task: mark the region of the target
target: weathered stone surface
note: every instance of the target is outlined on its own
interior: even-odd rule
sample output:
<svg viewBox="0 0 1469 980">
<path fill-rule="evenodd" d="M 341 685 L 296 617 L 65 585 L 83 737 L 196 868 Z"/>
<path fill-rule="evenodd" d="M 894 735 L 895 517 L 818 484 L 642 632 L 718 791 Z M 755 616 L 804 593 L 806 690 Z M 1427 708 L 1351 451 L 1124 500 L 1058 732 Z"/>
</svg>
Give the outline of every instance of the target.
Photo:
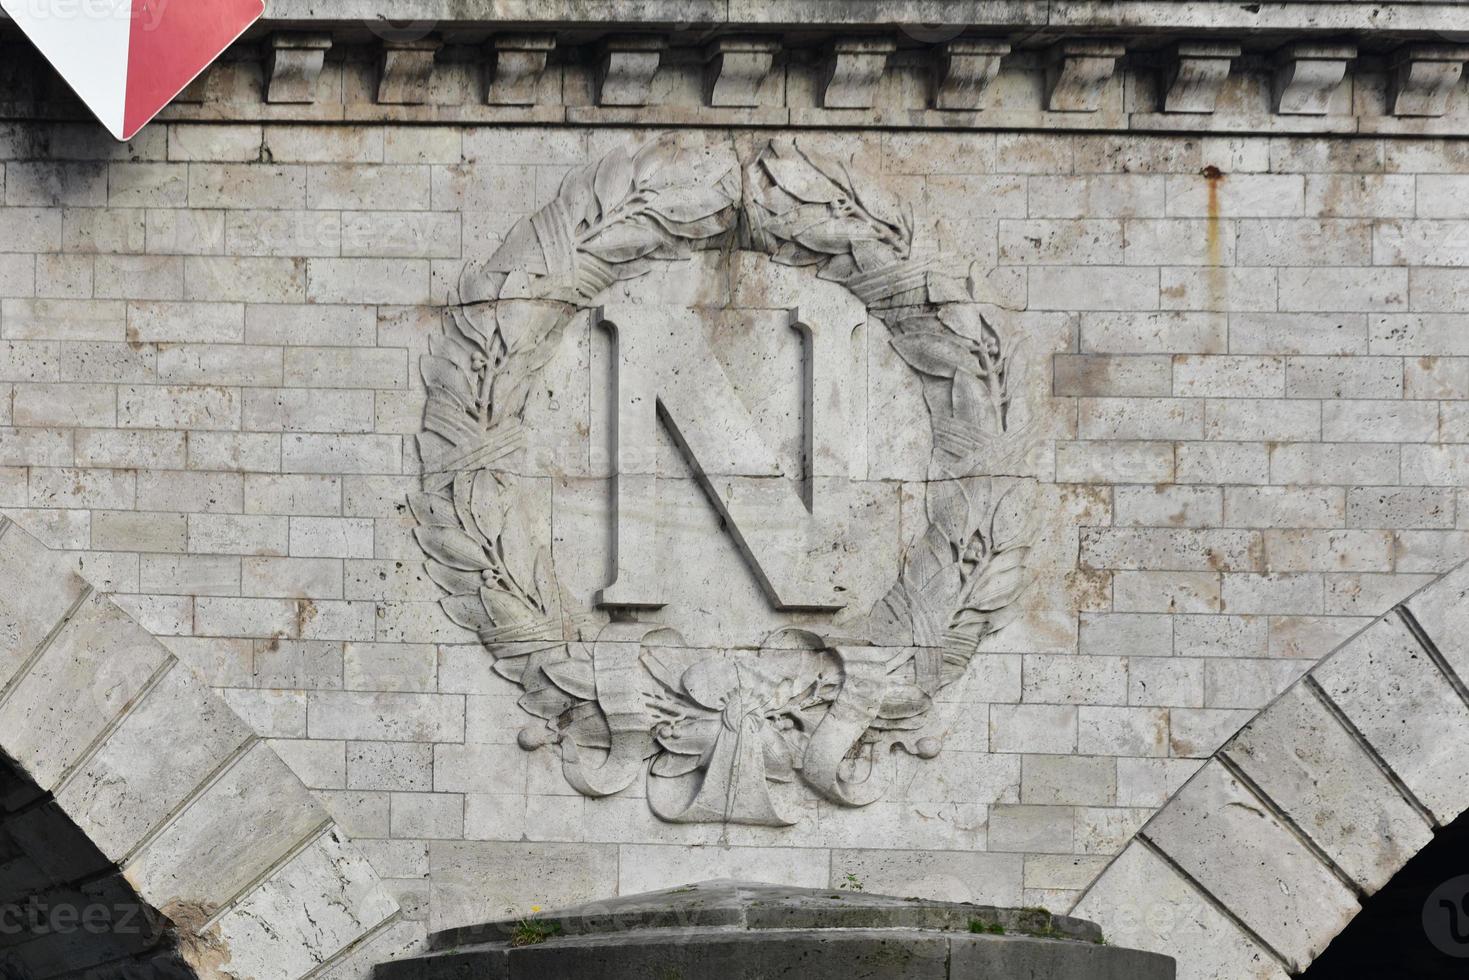
<svg viewBox="0 0 1469 980">
<path fill-rule="evenodd" d="M 174 904 L 219 909 L 321 825 L 321 812 L 310 805 L 310 796 L 270 748 L 258 742 L 223 772 L 186 811 L 130 858 L 124 872 L 142 895 L 161 909 Z"/>
<path fill-rule="evenodd" d="M 43 788 L 53 790 L 108 725 L 149 683 L 151 676 L 170 658 L 154 639 L 107 598 L 93 592 L 9 692 L 0 711 L 0 730 L 9 733 L 4 743 L 6 753 L 22 765 Z"/>
<path fill-rule="evenodd" d="M 1198 113 L 1215 111 L 1220 90 L 1229 75 L 1232 60 L 1240 55 L 1242 49 L 1238 44 L 1222 43 L 1181 42 L 1175 49 L 1175 62 L 1169 72 L 1170 81 L 1164 99 L 1163 111 Z"/>
<path fill-rule="evenodd" d="M 1060 112 L 1096 112 L 1102 107 L 1103 91 L 1113 76 L 1117 61 L 1126 51 L 1121 44 L 1098 42 L 1065 42 L 1050 52 L 1047 71 L 1047 95 L 1046 108 Z"/>
<path fill-rule="evenodd" d="M 60 624 L 75 604 L 83 598 L 88 588 L 84 580 L 73 574 L 56 581 L 40 577 L 18 577 L 6 583 L 8 587 L 0 591 L 0 633 L 4 639 L 3 680 L 7 686 L 13 683 L 18 671 L 38 652 L 38 648 Z M 7 521 L 0 525 L 0 559 L 7 568 L 43 567 L 47 552 L 38 541 L 22 531 L 11 533 L 12 525 Z"/>
<path fill-rule="evenodd" d="M 1225 746 L 1224 753 L 1278 805 L 1291 815 L 1297 826 L 1365 891 L 1375 892 L 1432 837 L 1432 829 L 1379 769 L 1366 752 L 1304 684 L 1296 684 Z"/>
<path fill-rule="evenodd" d="M 240 976 L 262 975 L 307 976 L 353 942 L 371 933 L 398 910 L 398 903 L 392 898 L 364 857 L 334 830 L 328 830 L 277 871 L 217 921 L 218 940 L 230 953 L 226 968 Z"/>
<path fill-rule="evenodd" d="M 1180 980 L 1207 980 L 1227 977 L 1254 980 L 1284 980 L 1288 975 L 1282 965 L 1187 881 L 1143 843 L 1130 842 L 1103 875 L 1087 891 L 1075 908 L 1076 913 L 1096 920 L 1110 943 L 1154 951 L 1175 957 Z"/>
<path fill-rule="evenodd" d="M 329 34 L 277 34 L 272 37 L 266 83 L 266 100 L 273 103 L 311 103 L 317 100 L 318 84 L 326 53 L 333 43 Z"/>
<path fill-rule="evenodd" d="M 119 974 L 138 968 L 184 976 L 183 960 L 173 958 L 174 933 L 163 933 L 165 915 L 182 940 L 180 956 L 201 968 L 235 957 L 258 975 L 267 965 L 282 976 L 300 976 L 329 961 L 397 910 L 398 906 L 356 849 L 344 840 L 298 779 L 225 703 L 109 598 L 85 589 L 66 558 L 49 551 L 8 523 L 0 540 L 0 577 L 15 595 L 24 583 L 38 590 L 29 609 L 46 613 L 45 594 L 75 610 L 24 663 L 0 706 L 0 743 L 6 754 L 3 834 L 10 847 L 0 889 L 83 914 L 84 931 L 65 926 L 19 930 L 14 965 L 44 973 L 81 970 L 113 959 Z M 258 881 L 310 835 L 330 841 L 327 857 L 340 874 L 293 871 L 306 855 L 276 874 L 286 882 L 276 889 Z M 288 907 L 294 920 L 272 907 L 265 932 L 195 935 L 224 906 L 238 902 L 219 928 L 272 902 Z M 98 932 L 96 910 L 104 904 L 110 927 Z M 48 802 L 33 779 L 56 791 Z"/>
<path fill-rule="evenodd" d="M 1393 80 L 1392 112 L 1400 116 L 1437 117 L 1447 113 L 1454 88 L 1462 76 L 1465 61 L 1469 59 L 1469 48 L 1452 45 L 1412 45 L 1399 52 L 1395 60 Z"/>
<path fill-rule="evenodd" d="M 1359 910 L 1354 895 L 1249 791 L 1216 762 L 1210 762 L 1144 830 L 1148 838 L 1295 967 L 1309 963 Z M 1255 849 L 1247 856 L 1239 849 L 1243 841 L 1253 841 Z"/>
<path fill-rule="evenodd" d="M 432 94 L 435 57 L 442 44 L 434 38 L 411 41 L 387 41 L 384 46 L 377 97 L 380 103 L 393 104 L 419 104 L 429 101 Z"/>
<path fill-rule="evenodd" d="M 555 47 L 555 36 L 548 34 L 501 34 L 491 39 L 490 45 L 493 53 L 489 66 L 492 75 L 487 86 L 487 102 L 497 105 L 533 105 L 538 97 L 538 87 L 546 67 L 549 54 Z"/>
<path fill-rule="evenodd" d="M 869 5 L 742 4 L 622 11 L 549 4 L 581 25 L 409 8 L 446 41 L 418 104 L 379 104 L 379 44 L 363 31 L 383 9 L 303 10 L 263 31 L 339 30 L 305 102 L 267 102 L 270 41 L 240 48 L 165 122 L 117 148 L 27 100 L 34 71 L 22 52 L 0 75 L 20 96 L 0 130 L 0 507 L 59 547 L 214 683 L 384 861 L 414 915 L 430 921 L 467 902 L 481 918 L 542 901 L 541 864 L 512 859 L 516 840 L 555 847 L 546 892 L 578 898 L 764 866 L 813 885 L 851 871 L 914 893 L 1064 908 L 1154 808 L 1296 674 L 1453 561 L 1466 543 L 1462 514 L 1469 373 L 1456 245 L 1465 197 L 1461 91 L 1435 116 L 1394 114 L 1416 92 L 1437 112 L 1452 68 L 1405 44 L 1449 29 L 1442 5 L 1278 4 L 1256 12 L 1217 3 L 1114 8 L 1005 3 L 941 10 Z M 947 481 L 929 475 L 936 444 L 986 508 L 1021 477 L 1039 484 L 1024 570 L 1036 583 L 925 715 L 895 697 L 879 715 L 902 736 L 844 775 L 882 799 L 854 808 L 796 782 L 766 781 L 789 826 L 660 822 L 642 774 L 610 796 L 583 796 L 567 781 L 564 750 L 578 744 L 580 786 L 614 786 L 595 706 L 565 718 L 559 699 L 506 679 L 477 634 L 441 610 L 405 497 L 445 461 L 421 444 L 425 354 L 444 356 L 443 314 L 470 298 L 571 304 L 530 294 L 561 240 L 589 239 L 601 204 L 542 213 L 533 236 L 515 224 L 563 199 L 596 201 L 600 161 L 675 129 L 700 133 L 688 157 L 651 168 L 689 218 L 662 246 L 681 252 L 712 213 L 718 247 L 596 291 L 603 268 L 576 251 L 575 305 L 707 306 L 707 343 L 785 479 L 805 470 L 802 339 L 776 316 L 851 279 L 875 314 L 855 335 L 848 457 L 867 508 L 839 545 L 845 617 L 776 609 L 716 501 L 682 450 L 664 433 L 654 445 L 667 491 L 648 553 L 662 561 L 665 607 L 631 615 L 685 631 L 650 647 L 677 661 L 677 689 L 696 658 L 834 685 L 837 668 L 798 646 L 754 652 L 778 628 L 849 634 L 921 542 Z M 610 339 L 581 312 L 525 392 L 524 438 L 500 469 L 524 481 L 528 532 L 550 541 L 556 600 L 507 651 L 538 657 L 554 638 L 578 660 L 616 613 L 593 606 L 612 566 Z M 988 405 L 989 391 L 913 374 L 883 313 L 973 300 L 1015 358 L 1015 451 L 953 425 Z M 752 212 L 745 179 L 706 200 L 668 187 L 748 161 L 778 132 L 788 132 L 842 184 L 840 206 L 825 184 L 790 181 Z M 1345 37 L 1361 43 L 1318 116 L 1275 112 L 1271 53 Z M 1112 44 L 1144 38 L 1113 64 L 1094 113 L 1048 111 L 1045 46 Z M 633 106 L 597 105 L 598 42 L 633 30 L 664 45 Z M 826 41 L 896 40 L 854 108 L 823 108 Z M 728 392 L 701 385 L 690 418 L 723 447 L 749 448 L 727 424 Z M 851 227 L 911 248 L 904 296 L 875 285 L 891 253 L 849 245 Z M 464 296 L 459 282 L 509 241 L 527 277 Z M 1322 852 L 1363 883 L 1397 859 L 1343 838 Z M 749 244 L 754 212 L 799 231 L 779 268 Z M 1194 59 L 1198 113 L 1169 112 L 1174 57 Z M 1305 831 L 1334 788 L 1291 779 L 1292 820 Z M 925 668 L 950 663 L 903 623 L 889 650 Z M 870 211 L 890 226 L 814 225 L 822 204 Z M 600 242 L 618 275 L 644 272 L 637 239 Z M 116 829 L 121 840 L 182 804 L 164 792 Z M 590 706 L 600 678 L 571 666 L 558 674 Z M 464 601 L 456 611 L 484 609 L 473 570 L 461 569 Z M 206 765 L 220 748 L 206 733 L 180 772 Z M 453 863 L 425 855 L 483 836 Z"/>
<path fill-rule="evenodd" d="M 845 39 L 835 41 L 826 57 L 825 82 L 822 90 L 821 105 L 828 108 L 869 108 L 876 104 L 877 88 L 885 72 L 890 55 L 896 48 L 895 42 L 882 39 Z"/>
<path fill-rule="evenodd" d="M 1426 635 L 1428 639 L 1442 655 L 1461 681 L 1469 675 L 1469 564 L 1460 564 L 1443 577 L 1411 596 L 1404 604 Z"/>
<path fill-rule="evenodd" d="M 760 104 L 764 85 L 771 72 L 780 45 L 769 39 L 731 37 L 716 39 L 705 52 L 708 62 L 706 83 L 710 105 L 719 106 L 756 106 Z"/>
<path fill-rule="evenodd" d="M 934 106 L 939 109 L 968 110 L 980 108 L 986 90 L 998 76 L 1003 57 L 1011 51 L 1007 42 L 956 40 L 943 45 L 936 55 L 934 67 Z"/>
<path fill-rule="evenodd" d="M 646 37 L 616 37 L 604 42 L 601 65 L 599 72 L 598 104 L 612 106 L 638 106 L 646 103 L 654 75 L 658 69 L 665 44 L 660 38 Z"/>
<path fill-rule="evenodd" d="M 1167 958 L 1099 944 L 1100 935 L 1090 923 L 1027 910 L 1022 911 L 727 881 L 710 882 L 562 910 L 537 919 L 552 935 L 540 943 L 518 944 L 511 937 L 525 922 L 507 921 L 437 934 L 429 942 L 434 954 L 380 966 L 380 977 L 418 980 L 473 975 L 592 977 L 675 971 L 693 979 L 764 970 L 787 971 L 794 962 L 820 977 L 859 976 L 930 978 L 937 980 L 1002 976 L 1172 978 L 1174 965 Z"/>
<path fill-rule="evenodd" d="M 1437 820 L 1447 823 L 1469 806 L 1465 788 L 1463 755 L 1454 748 L 1456 735 L 1469 727 L 1469 707 L 1401 620 L 1391 615 L 1373 624 L 1311 674 L 1327 695 Z"/>
<path fill-rule="evenodd" d="M 1356 56 L 1355 45 L 1296 44 L 1279 53 L 1275 89 L 1276 110 L 1284 114 L 1307 115 L 1324 115 L 1330 111 L 1334 94 L 1344 78 L 1348 62 Z"/>
<path fill-rule="evenodd" d="M 181 803 L 189 793 L 250 737 L 251 731 L 220 699 L 214 698 L 185 665 L 175 663 L 60 791 L 57 798 L 103 853 L 116 860 L 130 852 Z"/>
</svg>

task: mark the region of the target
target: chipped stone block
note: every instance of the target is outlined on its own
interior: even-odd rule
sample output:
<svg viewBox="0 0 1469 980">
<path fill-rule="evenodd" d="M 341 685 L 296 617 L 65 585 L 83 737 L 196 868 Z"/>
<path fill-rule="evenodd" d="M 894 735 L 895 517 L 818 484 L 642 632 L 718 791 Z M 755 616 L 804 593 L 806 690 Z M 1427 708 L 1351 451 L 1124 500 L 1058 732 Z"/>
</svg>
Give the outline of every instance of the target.
<svg viewBox="0 0 1469 980">
<path fill-rule="evenodd" d="M 1333 98 L 1337 89 L 1344 80 L 1348 63 L 1357 57 L 1356 45 L 1350 44 L 1297 43 L 1287 47 L 1277 54 L 1274 81 L 1275 112 L 1285 115 L 1325 115 L 1331 111 Z"/>
<path fill-rule="evenodd" d="M 877 86 L 885 73 L 890 55 L 896 50 L 896 43 L 888 39 L 844 39 L 834 42 L 826 57 L 823 82 L 821 86 L 821 105 L 826 108 L 872 108 L 876 103 Z"/>
<path fill-rule="evenodd" d="M 779 41 L 756 38 L 727 37 L 715 39 L 705 51 L 706 67 L 705 89 L 709 104 L 715 106 L 759 106 L 762 84 L 771 73 L 780 45 Z"/>
<path fill-rule="evenodd" d="M 1001 41 L 959 39 L 948 42 L 936 49 L 933 55 L 933 104 L 935 108 L 947 110 L 972 110 L 980 108 L 985 92 L 998 75 L 1003 58 L 1011 51 L 1010 43 Z"/>
<path fill-rule="evenodd" d="M 231 952 L 230 969 L 242 976 L 305 976 L 398 911 L 397 905 L 358 850 L 333 828 L 322 835 L 234 906 L 216 923 L 219 941 Z"/>
<path fill-rule="evenodd" d="M 410 41 L 385 40 L 380 66 L 377 101 L 382 104 L 422 104 L 431 100 L 436 54 L 443 45 L 440 41 L 430 38 Z"/>
<path fill-rule="evenodd" d="M 1230 73 L 1233 60 L 1241 54 L 1241 45 L 1225 42 L 1181 42 L 1175 47 L 1174 60 L 1168 70 L 1167 90 L 1164 96 L 1163 111 L 1173 113 L 1210 113 L 1215 111 L 1219 93 Z"/>
<path fill-rule="evenodd" d="M 487 103 L 494 105 L 514 105 L 527 106 L 536 104 L 539 82 L 545 71 L 550 53 L 556 46 L 556 37 L 550 34 L 503 34 L 493 37 L 489 43 L 491 54 L 489 64 L 490 78 L 487 87 Z"/>
<path fill-rule="evenodd" d="M 1068 41 L 1055 46 L 1048 54 L 1046 81 L 1046 109 L 1059 112 L 1097 112 L 1101 107 L 1103 91 L 1115 72 L 1118 60 L 1125 54 L 1125 46 L 1114 42 L 1096 41 Z"/>
<path fill-rule="evenodd" d="M 324 64 L 326 51 L 332 46 L 331 35 L 286 33 L 273 35 L 270 41 L 266 85 L 266 101 L 270 103 L 289 103 L 308 104 L 316 101 L 318 81 Z"/>
<path fill-rule="evenodd" d="M 1465 62 L 1469 59 L 1469 46 L 1419 44 L 1408 46 L 1395 54 L 1392 67 L 1391 112 L 1397 116 L 1424 117 L 1440 117 L 1447 114 L 1454 91 L 1462 76 Z"/>
<path fill-rule="evenodd" d="M 651 36 L 624 36 L 609 38 L 603 42 L 597 77 L 597 104 L 603 106 L 641 106 L 647 103 L 653 79 L 659 68 L 667 43 L 664 38 Z"/>
</svg>

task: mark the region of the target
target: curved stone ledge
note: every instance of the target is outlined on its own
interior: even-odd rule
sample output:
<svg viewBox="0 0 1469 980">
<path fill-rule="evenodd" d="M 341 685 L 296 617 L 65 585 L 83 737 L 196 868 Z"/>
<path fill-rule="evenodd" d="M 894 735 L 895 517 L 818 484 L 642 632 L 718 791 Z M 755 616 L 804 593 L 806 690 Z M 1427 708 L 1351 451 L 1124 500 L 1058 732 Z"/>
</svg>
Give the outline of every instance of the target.
<svg viewBox="0 0 1469 980">
<path fill-rule="evenodd" d="M 1126 980 L 1173 980 L 1174 964 L 1167 957 L 1106 945 L 1095 924 L 1037 910 L 1016 910 L 734 881 L 707 881 L 694 885 L 569 908 L 532 920 L 510 920 L 443 932 L 431 937 L 429 955 L 379 966 L 376 980 L 449 980 L 473 975 L 565 980 L 626 977 L 677 977 L 692 980 L 786 974 L 796 970 L 812 980 L 842 980 L 855 976 L 880 976 L 886 980 L 1003 980 L 1038 977 Z"/>
<path fill-rule="evenodd" d="M 379 960 L 417 937 L 405 937 L 396 902 L 367 863 L 291 770 L 221 699 L 131 618 L 72 571 L 70 564 L 8 521 L 0 521 L 0 720 L 0 748 L 90 841 L 144 904 L 171 922 L 182 955 L 201 978 L 362 976 L 341 971 L 364 946 Z"/>
<path fill-rule="evenodd" d="M 1343 644 L 1250 721 L 1152 818 L 1074 906 L 1075 913 L 1101 923 L 1110 940 L 1179 957 L 1180 976 L 1190 980 L 1283 978 L 1304 970 L 1361 909 L 1360 900 L 1376 892 L 1428 842 L 1434 831 L 1469 809 L 1469 761 L 1461 749 L 1469 733 L 1469 702 L 1463 680 L 1469 667 L 1469 564 L 1438 578 Z"/>
</svg>

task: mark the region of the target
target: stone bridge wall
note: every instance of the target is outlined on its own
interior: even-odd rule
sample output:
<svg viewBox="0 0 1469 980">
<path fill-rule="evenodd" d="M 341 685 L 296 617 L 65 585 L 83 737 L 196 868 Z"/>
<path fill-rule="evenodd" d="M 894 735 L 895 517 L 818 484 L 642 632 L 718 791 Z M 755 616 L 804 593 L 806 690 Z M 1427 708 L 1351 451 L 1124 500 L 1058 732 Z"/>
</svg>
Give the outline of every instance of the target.
<svg viewBox="0 0 1469 980">
<path fill-rule="evenodd" d="M 1065 48 L 1064 29 L 1016 47 L 990 80 L 982 51 L 948 51 L 967 68 L 938 68 L 932 44 L 901 33 L 893 55 L 858 44 L 730 51 L 711 82 L 707 48 L 678 37 L 663 54 L 588 39 L 524 57 L 532 80 L 517 102 L 486 102 L 514 59 L 474 42 L 384 51 L 359 30 L 331 46 L 253 39 L 166 116 L 125 147 L 73 119 L 46 82 L 5 81 L 17 97 L 0 126 L 0 504 L 189 664 L 299 776 L 392 888 L 408 917 L 441 926 L 711 877 L 777 878 L 801 886 L 861 881 L 867 890 L 1067 909 L 1136 831 L 1242 726 L 1330 650 L 1469 553 L 1469 143 L 1469 102 L 1452 53 L 1400 55 L 1427 32 L 1329 45 L 1302 21 L 1243 38 L 1244 55 L 1193 54 L 1212 112 L 1166 112 L 1180 55 L 1161 43 Z M 420 484 L 416 442 L 427 394 L 418 367 L 465 262 L 488 259 L 517 220 L 550 201 L 568 171 L 686 124 L 728 129 L 739 147 L 787 134 L 915 209 L 918 247 L 972 260 L 981 297 L 1008 310 L 1029 351 L 1026 385 L 1040 437 L 1024 465 L 1042 481 L 1034 585 L 1019 621 L 989 641 L 950 700 L 944 753 L 905 765 L 895 789 L 865 810 L 817 807 L 793 829 L 667 825 L 652 816 L 640 790 L 592 801 L 566 785 L 553 748 L 520 749 L 518 689 L 493 672 L 484 649 L 441 610 L 404 500 Z M 870 478 L 898 498 L 923 476 L 930 449 L 917 394 L 871 390 Z M 744 63 L 755 80 L 740 105 L 718 105 L 710 87 Z M 933 102 L 954 70 L 957 85 L 985 108 L 941 110 Z M 592 467 L 586 433 L 572 447 L 571 480 Z M 875 330 L 868 362 L 899 363 Z M 1400 4 L 1400 16 L 1435 17 L 1441 5 Z M 575 536 L 557 541 L 573 562 L 586 552 Z"/>
</svg>

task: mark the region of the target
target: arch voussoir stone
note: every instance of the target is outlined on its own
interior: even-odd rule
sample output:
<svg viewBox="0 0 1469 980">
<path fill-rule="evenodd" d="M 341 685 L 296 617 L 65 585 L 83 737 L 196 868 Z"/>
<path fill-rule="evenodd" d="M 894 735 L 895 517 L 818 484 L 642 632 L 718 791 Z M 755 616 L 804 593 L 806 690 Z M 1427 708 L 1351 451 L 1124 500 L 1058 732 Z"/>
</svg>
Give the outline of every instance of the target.
<svg viewBox="0 0 1469 980">
<path fill-rule="evenodd" d="M 213 978 L 363 977 L 369 964 L 413 943 L 396 901 L 364 858 L 281 758 L 210 689 L 146 630 L 74 572 L 70 564 L 8 521 L 0 520 L 0 749 L 8 759 L 8 790 L 0 801 L 0 836 L 15 859 L 0 880 L 0 900 L 65 905 L 79 916 L 98 902 L 140 910 L 149 933 L 141 938 L 94 943 L 85 954 L 68 945 L 65 963 L 87 962 L 98 978 L 141 975 Z M 0 949 L 0 967 L 19 969 L 26 976 L 52 976 L 60 929 L 26 931 L 27 940 Z M 120 936 L 125 928 L 113 914 L 106 929 Z"/>
<path fill-rule="evenodd" d="M 1298 974 L 1311 964 L 1362 909 L 1361 902 L 1381 888 L 1444 826 L 1469 809 L 1469 697 L 1463 679 L 1469 663 L 1469 565 L 1462 565 L 1437 579 L 1348 640 L 1253 718 L 1148 822 L 1074 905 L 1073 913 L 1100 923 L 1111 942 L 1177 956 L 1180 980 L 1264 980 Z"/>
</svg>

